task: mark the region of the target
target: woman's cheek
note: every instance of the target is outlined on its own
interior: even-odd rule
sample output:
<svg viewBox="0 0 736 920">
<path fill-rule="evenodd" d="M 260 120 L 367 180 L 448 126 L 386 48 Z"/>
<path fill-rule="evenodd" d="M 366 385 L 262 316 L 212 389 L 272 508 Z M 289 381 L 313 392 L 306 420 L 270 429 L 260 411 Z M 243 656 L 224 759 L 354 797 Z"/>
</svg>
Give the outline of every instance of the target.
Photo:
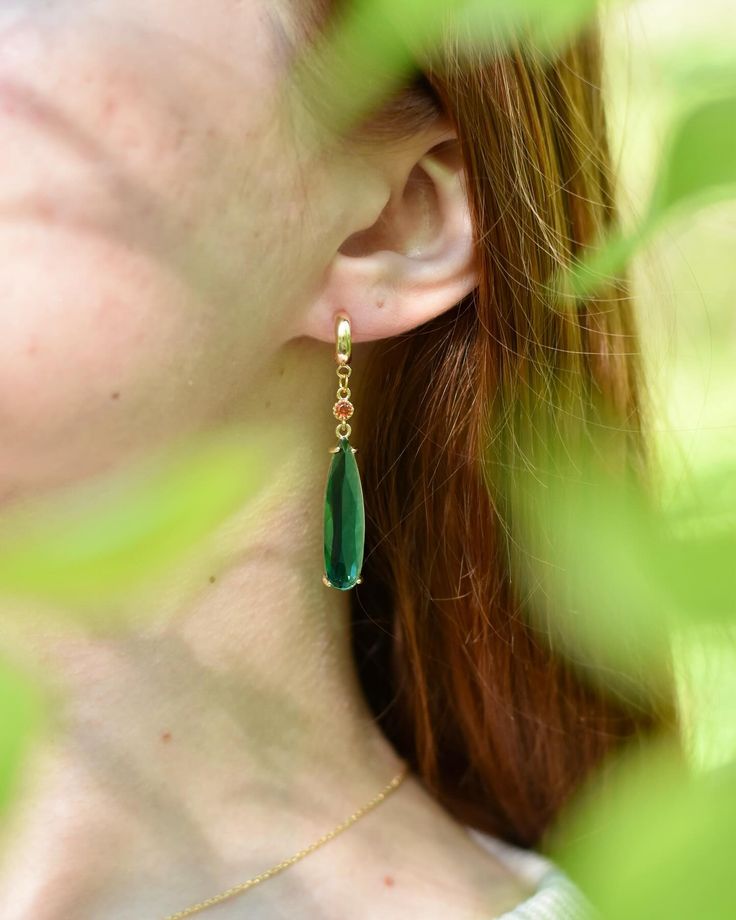
<svg viewBox="0 0 736 920">
<path fill-rule="evenodd" d="M 119 245 L 62 231 L 28 227 L 10 233 L 0 231 L 0 288 L 4 293 L 0 315 L 0 480 L 20 483 L 19 479 L 48 484 L 110 466 L 125 454 L 202 423 L 215 399 L 208 370 L 214 345 L 201 338 L 201 305 L 188 298 L 188 291 L 137 254 L 124 252 Z"/>
<path fill-rule="evenodd" d="M 146 83 L 146 67 L 156 60 L 155 50 L 128 49 L 119 39 L 107 49 L 99 36 L 44 35 L 33 32 L 15 37 L 0 65 L 0 481 L 7 492 L 61 482 L 110 466 L 124 455 L 200 424 L 222 400 L 236 336 L 228 312 L 237 309 L 236 251 L 218 243 L 232 237 L 200 216 L 217 212 L 210 199 L 225 152 L 210 124 L 195 118 L 202 110 L 162 88 L 158 96 Z M 248 317 L 238 314 L 239 334 Z M 228 188 L 223 176 L 217 186 Z"/>
</svg>

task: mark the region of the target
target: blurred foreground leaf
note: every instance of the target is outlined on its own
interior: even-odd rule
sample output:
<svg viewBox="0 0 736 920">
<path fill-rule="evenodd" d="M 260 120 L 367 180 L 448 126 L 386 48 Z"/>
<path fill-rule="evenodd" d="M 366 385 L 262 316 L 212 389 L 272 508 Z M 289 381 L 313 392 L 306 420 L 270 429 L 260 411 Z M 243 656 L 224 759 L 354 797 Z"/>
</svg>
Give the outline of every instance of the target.
<svg viewBox="0 0 736 920">
<path fill-rule="evenodd" d="M 229 430 L 181 445 L 130 471 L 65 490 L 63 494 L 7 511 L 0 520 L 0 593 L 70 603 L 100 601 L 140 585 L 174 565 L 259 489 L 274 457 L 272 433 Z"/>
<path fill-rule="evenodd" d="M 736 89 L 736 56 L 734 52 L 735 39 L 724 32 L 705 41 L 701 39 L 693 42 L 681 37 L 672 49 L 667 52 L 657 54 L 659 66 L 678 97 L 690 98 L 694 101 L 727 96 Z"/>
<path fill-rule="evenodd" d="M 719 201 L 736 194 L 736 94 L 708 100 L 687 114 L 676 130 L 661 169 L 651 208 L 650 221 L 658 220 L 675 209 L 686 205 L 692 207 Z"/>
<path fill-rule="evenodd" d="M 299 95 L 329 134 L 346 132 L 379 107 L 401 83 L 448 51 L 461 58 L 465 52 L 488 60 L 511 47 L 521 45 L 527 53 L 550 53 L 563 44 L 596 12 L 597 0 L 519 0 L 511 4 L 501 0 L 354 0 L 333 22 L 327 32 L 310 46 L 295 68 L 292 83 Z"/>
<path fill-rule="evenodd" d="M 699 208 L 736 196 L 736 92 L 719 97 L 702 100 L 687 113 L 676 126 L 661 161 L 657 181 L 644 217 L 633 231 L 617 235 L 603 241 L 591 255 L 573 266 L 569 274 L 558 282 L 556 287 L 565 299 L 565 291 L 571 291 L 576 298 L 586 298 L 616 277 L 637 251 L 669 219 L 683 216 Z"/>
<path fill-rule="evenodd" d="M 736 889 L 733 884 L 733 829 L 736 824 L 736 769 L 732 764 L 701 775 L 690 775 L 678 754 L 662 746 L 626 758 L 606 773 L 605 782 L 586 791 L 573 811 L 569 812 L 553 854 L 582 887 L 606 920 L 731 920 L 736 914 Z"/>
<path fill-rule="evenodd" d="M 541 52 L 552 53 L 565 43 L 593 17 L 598 7 L 598 0 L 557 0 L 553 4 L 546 0 L 518 0 L 512 4 L 504 0 L 469 0 L 459 5 L 457 31 L 461 53 L 464 48 L 473 48 L 479 51 L 493 49 L 500 53 L 510 46 L 521 43 L 531 52 Z"/>
<path fill-rule="evenodd" d="M 30 746 L 41 730 L 44 722 L 44 705 L 41 690 L 30 677 L 11 667 L 6 662 L 0 662 L 0 814 L 5 811 L 15 792 L 26 753 Z"/>
<path fill-rule="evenodd" d="M 558 642 L 574 659 L 607 665 L 599 672 L 607 681 L 625 680 L 630 665 L 635 661 L 643 662 L 654 680 L 660 668 L 667 669 L 673 630 L 716 625 L 736 627 L 736 521 L 733 515 L 715 514 L 723 495 L 732 494 L 736 469 L 727 466 L 699 481 L 687 500 L 664 510 L 635 483 L 606 471 L 586 453 L 573 464 L 569 457 L 554 464 L 554 471 L 537 469 L 514 483 L 512 499 L 516 511 L 518 544 L 530 549 L 519 557 L 520 575 L 537 600 L 532 602 L 532 613 L 546 617 L 545 626 L 552 624 Z"/>
</svg>

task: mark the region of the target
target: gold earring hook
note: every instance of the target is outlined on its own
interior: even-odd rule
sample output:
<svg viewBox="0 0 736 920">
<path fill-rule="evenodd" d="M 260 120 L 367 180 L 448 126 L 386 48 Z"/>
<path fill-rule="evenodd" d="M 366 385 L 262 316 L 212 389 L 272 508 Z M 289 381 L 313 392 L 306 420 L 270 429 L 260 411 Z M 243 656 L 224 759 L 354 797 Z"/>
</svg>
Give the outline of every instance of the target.
<svg viewBox="0 0 736 920">
<path fill-rule="evenodd" d="M 350 361 L 351 353 L 351 331 L 349 318 L 345 312 L 338 312 L 335 317 L 335 333 L 336 345 L 335 354 L 336 360 L 339 365 L 345 365 Z"/>
</svg>

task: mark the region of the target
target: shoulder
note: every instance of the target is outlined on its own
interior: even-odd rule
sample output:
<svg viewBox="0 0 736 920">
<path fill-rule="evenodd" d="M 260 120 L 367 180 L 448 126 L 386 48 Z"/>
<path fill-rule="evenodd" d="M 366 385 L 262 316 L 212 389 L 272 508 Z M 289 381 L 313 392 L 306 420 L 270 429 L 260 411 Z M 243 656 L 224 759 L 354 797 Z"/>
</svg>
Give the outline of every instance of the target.
<svg viewBox="0 0 736 920">
<path fill-rule="evenodd" d="M 469 827 L 468 832 L 482 846 L 531 887 L 533 893 L 511 910 L 501 915 L 497 920 L 597 920 L 598 916 L 593 906 L 567 875 L 552 861 L 539 853 L 518 847 Z"/>
</svg>

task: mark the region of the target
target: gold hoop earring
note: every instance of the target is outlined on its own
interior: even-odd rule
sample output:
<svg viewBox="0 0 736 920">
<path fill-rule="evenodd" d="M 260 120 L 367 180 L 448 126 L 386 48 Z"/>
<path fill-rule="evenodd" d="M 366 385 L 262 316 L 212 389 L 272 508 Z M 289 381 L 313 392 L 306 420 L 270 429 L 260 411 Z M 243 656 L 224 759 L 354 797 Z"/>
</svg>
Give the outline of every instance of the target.
<svg viewBox="0 0 736 920">
<path fill-rule="evenodd" d="M 338 441 L 337 446 L 329 449 L 333 456 L 329 467 L 325 492 L 324 509 L 324 564 L 323 583 L 329 587 L 347 591 L 362 582 L 361 573 L 364 552 L 365 518 L 362 487 L 355 455 L 357 449 L 350 445 L 349 438 L 352 429 L 348 421 L 354 412 L 349 384 L 351 372 L 351 329 L 347 313 L 341 312 L 335 316 L 335 357 L 337 364 L 338 387 L 332 413 L 339 422 L 335 430 Z"/>
</svg>

